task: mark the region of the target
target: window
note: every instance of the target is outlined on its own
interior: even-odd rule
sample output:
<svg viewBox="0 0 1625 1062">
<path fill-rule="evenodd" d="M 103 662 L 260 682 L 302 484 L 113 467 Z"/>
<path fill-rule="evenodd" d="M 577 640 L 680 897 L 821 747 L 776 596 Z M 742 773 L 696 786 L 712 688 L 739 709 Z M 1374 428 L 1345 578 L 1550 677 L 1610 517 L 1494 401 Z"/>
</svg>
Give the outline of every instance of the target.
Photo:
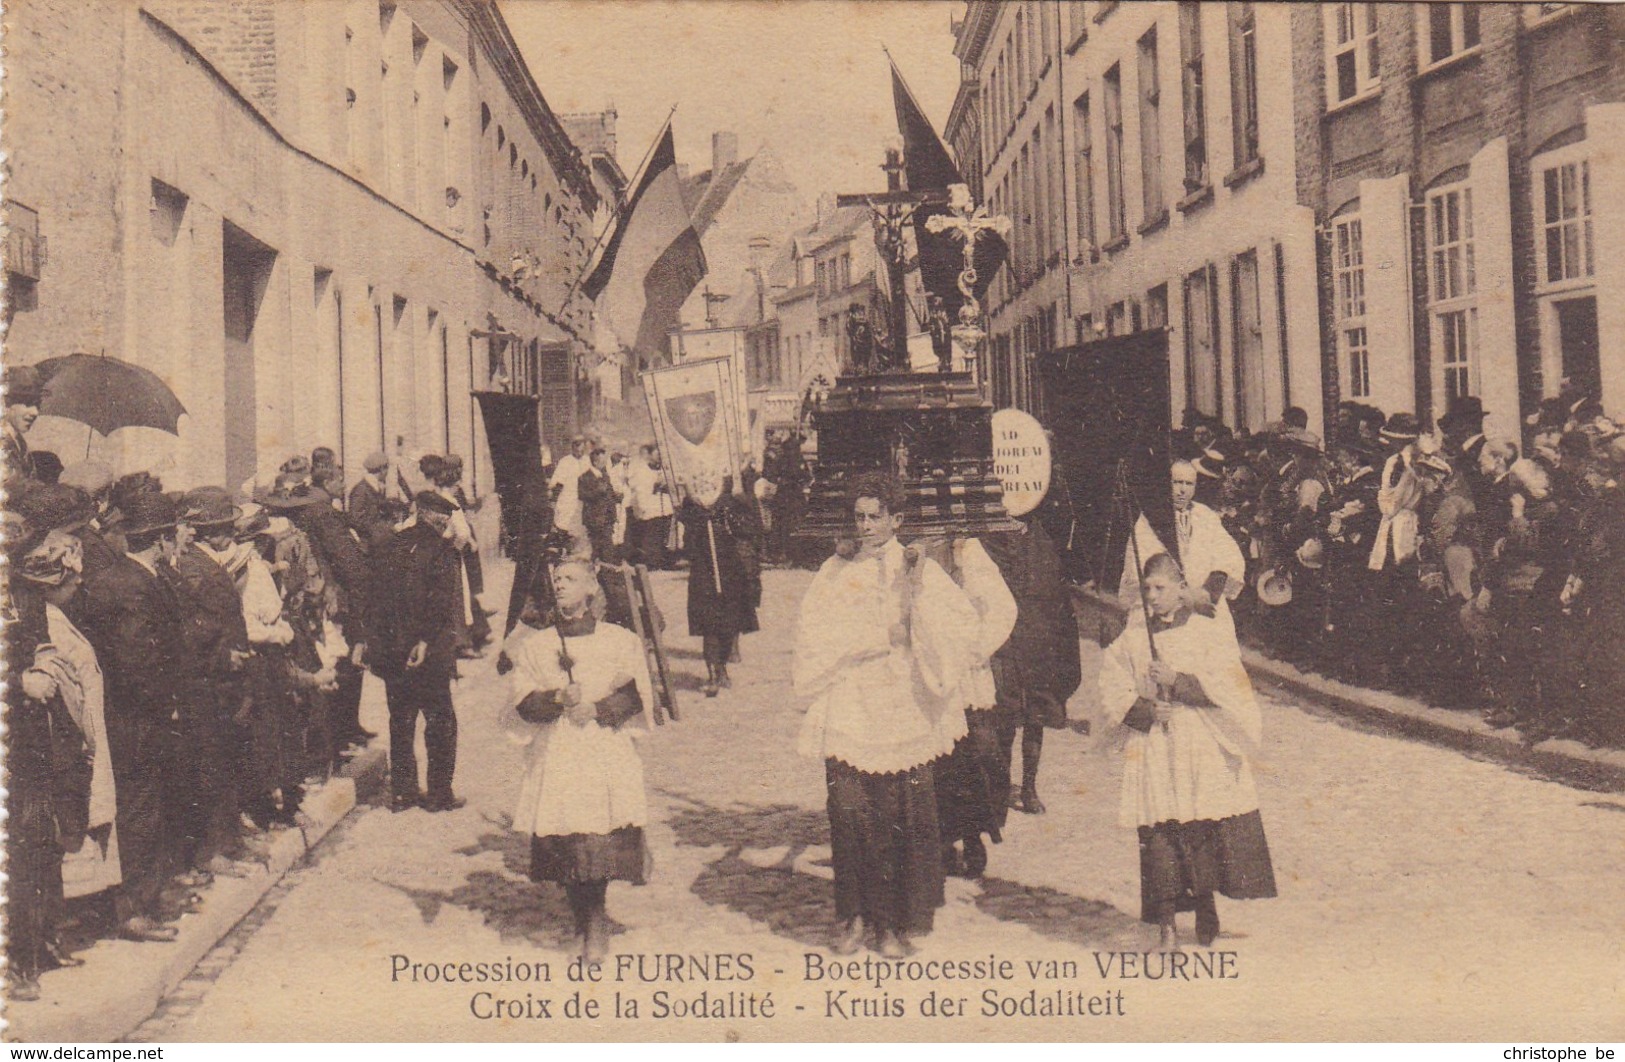
<svg viewBox="0 0 1625 1062">
<path fill-rule="evenodd" d="M 1366 335 L 1366 329 L 1362 327 L 1343 329 L 1339 336 L 1339 342 L 1343 350 L 1347 368 L 1347 397 L 1358 399 L 1371 397 L 1370 366 Z"/>
<path fill-rule="evenodd" d="M 1431 339 L 1442 374 L 1443 393 L 1445 397 L 1475 393 L 1477 318 L 1471 187 L 1457 183 L 1430 192 L 1426 201 Z"/>
<path fill-rule="evenodd" d="M 1129 300 L 1123 300 L 1109 305 L 1107 316 L 1107 335 L 1112 337 L 1127 335 L 1130 331 L 1129 308 Z"/>
<path fill-rule="evenodd" d="M 1342 320 L 1364 316 L 1366 303 L 1361 219 L 1355 217 L 1337 221 L 1334 225 L 1334 269 L 1337 317 Z"/>
<path fill-rule="evenodd" d="M 1234 412 L 1236 425 L 1256 430 L 1262 427 L 1266 416 L 1264 351 L 1258 259 L 1255 251 L 1248 251 L 1235 258 L 1232 270 L 1232 289 L 1234 341 Z"/>
<path fill-rule="evenodd" d="M 1472 197 L 1470 188 L 1458 185 L 1431 193 L 1427 198 L 1428 236 L 1431 280 L 1430 287 L 1432 300 L 1436 302 L 1459 298 L 1471 295 L 1477 286 L 1474 271 L 1472 223 Z"/>
<path fill-rule="evenodd" d="M 1107 165 L 1108 218 L 1110 238 L 1113 242 L 1126 237 L 1126 222 L 1124 198 L 1123 153 L 1123 127 L 1120 66 L 1114 64 L 1104 76 Z"/>
<path fill-rule="evenodd" d="M 1218 414 L 1218 311 L 1216 279 L 1212 265 L 1187 274 L 1184 280 L 1186 355 L 1186 406 L 1193 406 L 1205 414 L 1214 415 Z"/>
<path fill-rule="evenodd" d="M 1419 44 L 1423 51 L 1421 65 L 1425 68 L 1440 64 L 1480 46 L 1479 11 L 1476 3 L 1431 3 L 1418 6 Z"/>
<path fill-rule="evenodd" d="M 1545 168 L 1541 173 L 1541 248 L 1544 259 L 1539 276 L 1544 284 L 1551 284 L 1591 277 L 1594 273 L 1594 262 L 1589 164 L 1586 159 Z"/>
<path fill-rule="evenodd" d="M 1144 224 L 1151 225 L 1165 215 L 1162 181 L 1162 154 L 1160 140 L 1160 96 L 1158 79 L 1157 35 L 1154 27 L 1139 40 L 1138 59 L 1140 122 L 1140 136 Z"/>
<path fill-rule="evenodd" d="M 1201 32 L 1201 5 L 1195 0 L 1184 0 L 1179 6 L 1181 48 L 1183 120 L 1185 163 L 1184 187 L 1187 194 L 1193 194 L 1209 184 L 1206 137 L 1205 94 Z"/>
<path fill-rule="evenodd" d="M 1254 5 L 1249 2 L 1231 2 L 1228 6 L 1231 63 L 1234 157 L 1235 166 L 1239 168 L 1257 159 L 1260 152 L 1259 132 L 1258 61 Z"/>
<path fill-rule="evenodd" d="M 1086 36 L 1088 22 L 1085 3 L 1081 0 L 1068 0 L 1068 29 L 1067 33 L 1068 39 L 1074 46 Z"/>
<path fill-rule="evenodd" d="M 1164 283 L 1148 292 L 1144 306 L 1144 324 L 1147 329 L 1157 329 L 1166 328 L 1168 324 L 1168 287 Z"/>
<path fill-rule="evenodd" d="M 1058 131 L 1055 106 L 1046 107 L 1044 122 L 1045 134 L 1045 154 L 1043 160 L 1043 172 L 1047 187 L 1047 209 L 1043 221 L 1048 232 L 1046 265 L 1052 260 L 1058 262 L 1066 247 L 1065 232 L 1065 198 L 1062 169 L 1059 155 L 1061 147 Z"/>
<path fill-rule="evenodd" d="M 1477 308 L 1469 308 L 1439 314 L 1437 320 L 1445 396 L 1449 398 L 1472 394 L 1474 389 L 1471 377 L 1473 365 L 1472 352 L 1476 346 Z"/>
<path fill-rule="evenodd" d="M 1333 3 L 1323 9 L 1326 24 L 1325 39 L 1327 61 L 1328 103 L 1333 105 L 1361 97 L 1376 90 L 1379 82 L 1379 61 L 1376 19 L 1376 5 L 1372 3 Z"/>
<path fill-rule="evenodd" d="M 1362 224 L 1359 216 L 1335 219 L 1333 227 L 1334 310 L 1340 359 L 1347 368 L 1347 398 L 1369 398 L 1371 394 L 1369 358 L 1365 320 L 1366 307 Z"/>
<path fill-rule="evenodd" d="M 1096 255 L 1096 242 L 1094 222 L 1094 196 L 1091 154 L 1092 137 L 1088 93 L 1077 98 L 1074 105 L 1075 137 L 1078 155 L 1075 168 L 1078 236 L 1080 245 L 1080 260 L 1092 260 Z"/>
</svg>

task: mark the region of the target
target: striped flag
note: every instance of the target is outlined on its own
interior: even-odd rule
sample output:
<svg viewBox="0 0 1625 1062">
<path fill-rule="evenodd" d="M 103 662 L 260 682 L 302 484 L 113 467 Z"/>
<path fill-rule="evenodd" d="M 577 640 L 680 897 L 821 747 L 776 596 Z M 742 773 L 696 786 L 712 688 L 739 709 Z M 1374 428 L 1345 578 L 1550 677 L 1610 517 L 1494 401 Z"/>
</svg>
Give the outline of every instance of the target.
<svg viewBox="0 0 1625 1062">
<path fill-rule="evenodd" d="M 708 270 L 700 241 L 682 197 L 671 127 L 668 121 L 634 190 L 614 222 L 612 234 L 582 287 L 587 296 L 600 302 L 600 312 L 622 345 L 644 355 L 658 355 L 666 350 L 667 334 L 678 326 L 680 308 Z"/>
</svg>

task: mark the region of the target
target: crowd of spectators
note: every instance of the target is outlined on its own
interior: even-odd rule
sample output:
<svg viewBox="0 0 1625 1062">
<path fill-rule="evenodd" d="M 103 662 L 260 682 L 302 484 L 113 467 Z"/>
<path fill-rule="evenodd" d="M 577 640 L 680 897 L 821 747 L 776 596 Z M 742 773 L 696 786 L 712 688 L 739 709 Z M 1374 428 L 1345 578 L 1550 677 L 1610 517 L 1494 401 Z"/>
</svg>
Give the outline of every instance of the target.
<svg viewBox="0 0 1625 1062">
<path fill-rule="evenodd" d="M 1324 443 L 1296 407 L 1262 433 L 1239 434 L 1192 410 L 1173 437 L 1174 458 L 1188 461 L 1197 473 L 1197 500 L 1216 511 L 1247 559 L 1246 587 L 1233 606 L 1242 638 L 1290 662 L 1360 686 L 1404 692 L 1442 707 L 1480 712 L 1494 728 L 1515 727 L 1531 742 L 1565 736 L 1596 746 L 1625 744 L 1625 660 L 1611 635 L 1625 605 L 1625 434 L 1592 397 L 1567 393 L 1544 401 L 1525 423 L 1525 440 L 1485 435 L 1486 410 L 1475 396 L 1456 396 L 1436 422 L 1422 425 L 1414 415 L 1344 402 Z"/>
</svg>

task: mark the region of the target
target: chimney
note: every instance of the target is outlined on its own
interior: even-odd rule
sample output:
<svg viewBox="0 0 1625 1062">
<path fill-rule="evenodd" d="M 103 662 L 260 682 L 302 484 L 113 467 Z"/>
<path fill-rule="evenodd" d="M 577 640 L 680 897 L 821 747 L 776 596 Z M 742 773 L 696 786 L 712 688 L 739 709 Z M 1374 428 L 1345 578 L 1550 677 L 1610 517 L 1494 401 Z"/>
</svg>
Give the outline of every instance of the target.
<svg viewBox="0 0 1625 1062">
<path fill-rule="evenodd" d="M 767 235 L 758 234 L 750 239 L 748 244 L 749 252 L 750 268 L 759 273 L 766 268 L 772 244 L 771 239 Z"/>
<path fill-rule="evenodd" d="M 714 175 L 720 175 L 725 168 L 735 164 L 738 160 L 738 140 L 737 135 L 731 132 L 715 132 L 712 139 L 713 153 L 712 167 Z"/>
<path fill-rule="evenodd" d="M 824 193 L 819 196 L 816 209 L 816 225 L 821 228 L 832 220 L 837 210 L 835 193 Z"/>
</svg>

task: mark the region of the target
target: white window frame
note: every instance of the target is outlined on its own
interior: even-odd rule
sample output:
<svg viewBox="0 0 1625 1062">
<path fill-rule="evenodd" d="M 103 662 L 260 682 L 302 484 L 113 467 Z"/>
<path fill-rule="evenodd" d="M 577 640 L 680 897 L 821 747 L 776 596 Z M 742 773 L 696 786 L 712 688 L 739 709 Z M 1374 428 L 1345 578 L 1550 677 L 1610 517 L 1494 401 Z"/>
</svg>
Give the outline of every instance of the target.
<svg viewBox="0 0 1625 1062">
<path fill-rule="evenodd" d="M 1366 318 L 1367 306 L 1365 266 L 1363 252 L 1363 223 L 1359 213 L 1335 217 L 1332 222 L 1333 310 L 1339 365 L 1343 367 L 1348 380 L 1347 397 L 1357 399 L 1370 398 L 1369 335 Z"/>
<path fill-rule="evenodd" d="M 1470 45 L 1465 42 L 1465 15 L 1468 4 L 1454 1 L 1448 5 L 1450 12 L 1450 53 L 1437 60 L 1432 58 L 1431 10 L 1440 5 L 1432 3 L 1416 3 L 1418 63 L 1418 72 L 1425 72 L 1454 63 L 1468 56 L 1478 54 L 1482 48 L 1482 23 L 1479 27 L 1479 39 Z M 1478 0 L 1468 0 L 1474 4 Z"/>
<path fill-rule="evenodd" d="M 1571 292 L 1595 286 L 1596 236 L 1596 210 L 1594 189 L 1590 188 L 1590 146 L 1586 141 L 1535 156 L 1531 161 L 1531 197 L 1536 265 L 1535 292 L 1541 296 Z M 1546 173 L 1571 166 L 1576 167 L 1577 187 L 1581 196 L 1580 211 L 1574 218 L 1557 222 L 1555 226 L 1546 222 Z M 1555 280 L 1549 280 L 1548 230 L 1565 224 L 1578 226 L 1581 238 L 1578 252 L 1582 267 L 1580 273 Z"/>
<path fill-rule="evenodd" d="M 1367 2 L 1328 3 L 1323 9 L 1325 58 L 1328 110 L 1365 100 L 1380 92 L 1380 57 L 1376 25 L 1376 4 Z M 1341 96 L 1338 61 L 1346 53 L 1353 54 L 1355 71 L 1355 91 L 1349 96 Z"/>
<path fill-rule="evenodd" d="M 1425 199 L 1425 230 L 1430 338 L 1434 365 L 1434 390 L 1441 403 L 1451 394 L 1450 380 L 1460 373 L 1465 394 L 1479 394 L 1481 368 L 1474 246 L 1472 190 L 1470 182 L 1460 182 L 1429 190 Z M 1457 227 L 1454 233 L 1446 231 L 1440 240 L 1439 213 L 1454 198 L 1457 214 Z M 1447 363 L 1447 329 L 1454 339 L 1454 349 L 1460 356 Z M 1452 251 L 1456 268 L 1451 271 Z"/>
</svg>

